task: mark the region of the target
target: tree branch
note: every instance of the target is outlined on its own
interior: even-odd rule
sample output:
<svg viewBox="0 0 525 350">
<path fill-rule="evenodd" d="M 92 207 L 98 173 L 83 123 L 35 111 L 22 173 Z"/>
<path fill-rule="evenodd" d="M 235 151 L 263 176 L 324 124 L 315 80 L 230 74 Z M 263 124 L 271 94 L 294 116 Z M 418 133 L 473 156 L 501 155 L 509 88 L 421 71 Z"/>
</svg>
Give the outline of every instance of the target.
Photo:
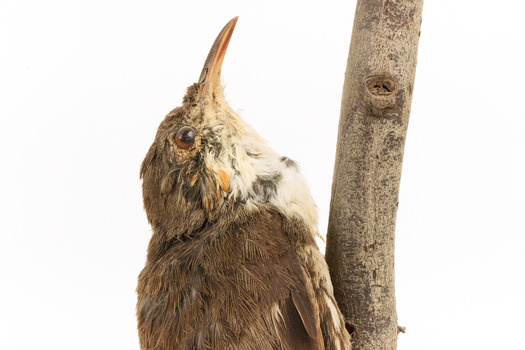
<svg viewBox="0 0 525 350">
<path fill-rule="evenodd" d="M 358 0 L 343 91 L 327 239 L 326 257 L 330 268 L 336 297 L 343 312 L 354 329 L 354 349 L 381 350 L 396 349 L 398 329 L 395 302 L 394 267 L 394 236 L 403 154 L 414 81 L 423 0 Z"/>
</svg>

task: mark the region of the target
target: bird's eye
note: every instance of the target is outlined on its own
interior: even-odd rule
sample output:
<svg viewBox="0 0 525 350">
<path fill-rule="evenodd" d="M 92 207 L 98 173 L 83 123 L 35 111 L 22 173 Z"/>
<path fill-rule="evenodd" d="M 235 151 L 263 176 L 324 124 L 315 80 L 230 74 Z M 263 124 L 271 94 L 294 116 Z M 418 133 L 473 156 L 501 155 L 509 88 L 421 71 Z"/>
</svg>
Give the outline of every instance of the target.
<svg viewBox="0 0 525 350">
<path fill-rule="evenodd" d="M 194 128 L 193 128 L 189 126 L 185 126 L 181 128 L 180 128 L 177 133 L 175 137 L 175 141 L 178 147 L 182 148 L 183 149 L 188 149 L 194 144 L 195 138 L 197 134 Z"/>
</svg>

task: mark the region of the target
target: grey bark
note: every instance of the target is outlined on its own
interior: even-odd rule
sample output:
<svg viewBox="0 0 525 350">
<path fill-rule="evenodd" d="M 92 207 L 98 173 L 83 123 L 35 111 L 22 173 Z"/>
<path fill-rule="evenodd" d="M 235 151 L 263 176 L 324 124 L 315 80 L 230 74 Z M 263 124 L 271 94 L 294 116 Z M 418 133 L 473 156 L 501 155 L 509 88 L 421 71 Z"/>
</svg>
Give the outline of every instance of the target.
<svg viewBox="0 0 525 350">
<path fill-rule="evenodd" d="M 353 29 L 343 91 L 327 238 L 326 256 L 334 286 L 336 298 L 354 333 L 353 349 L 380 350 L 396 349 L 398 329 L 395 301 L 394 268 L 394 237 L 403 154 L 413 89 L 423 0 L 358 0 Z"/>
</svg>

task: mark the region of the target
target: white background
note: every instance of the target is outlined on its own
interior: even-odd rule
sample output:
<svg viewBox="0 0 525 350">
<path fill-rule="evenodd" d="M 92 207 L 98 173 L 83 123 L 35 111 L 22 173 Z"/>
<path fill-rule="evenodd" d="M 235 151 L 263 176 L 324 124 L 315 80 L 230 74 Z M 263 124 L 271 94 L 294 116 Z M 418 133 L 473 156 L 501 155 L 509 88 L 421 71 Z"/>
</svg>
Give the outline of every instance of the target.
<svg viewBox="0 0 525 350">
<path fill-rule="evenodd" d="M 195 81 L 216 34 L 231 17 L 240 16 L 223 68 L 229 101 L 279 152 L 299 161 L 321 212 L 321 233 L 326 230 L 341 92 L 356 1 L 80 1 L 0 1 L 0 199 L 0 349 L 138 349 L 134 311 L 136 278 L 144 263 L 146 248 L 151 233 L 142 206 L 139 166 L 164 115 L 180 103 L 186 87 Z M 399 324 L 407 327 L 407 334 L 399 336 L 399 349 L 524 349 L 525 242 L 524 205 L 525 96 L 523 4 L 519 1 L 427 0 L 424 9 L 415 90 L 407 139 L 396 234 L 396 286 Z"/>
</svg>

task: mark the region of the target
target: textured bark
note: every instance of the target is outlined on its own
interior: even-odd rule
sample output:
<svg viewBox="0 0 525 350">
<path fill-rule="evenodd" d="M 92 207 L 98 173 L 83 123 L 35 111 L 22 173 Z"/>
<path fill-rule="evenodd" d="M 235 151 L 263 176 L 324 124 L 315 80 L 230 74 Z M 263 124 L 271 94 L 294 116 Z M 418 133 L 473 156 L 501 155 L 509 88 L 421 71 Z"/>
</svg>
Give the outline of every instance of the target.
<svg viewBox="0 0 525 350">
<path fill-rule="evenodd" d="M 395 301 L 394 270 L 394 236 L 402 161 L 414 82 L 423 0 L 358 0 L 343 91 L 327 240 L 326 257 L 330 268 L 336 299 L 354 331 L 354 349 L 381 350 L 396 349 L 398 329 Z"/>
</svg>

